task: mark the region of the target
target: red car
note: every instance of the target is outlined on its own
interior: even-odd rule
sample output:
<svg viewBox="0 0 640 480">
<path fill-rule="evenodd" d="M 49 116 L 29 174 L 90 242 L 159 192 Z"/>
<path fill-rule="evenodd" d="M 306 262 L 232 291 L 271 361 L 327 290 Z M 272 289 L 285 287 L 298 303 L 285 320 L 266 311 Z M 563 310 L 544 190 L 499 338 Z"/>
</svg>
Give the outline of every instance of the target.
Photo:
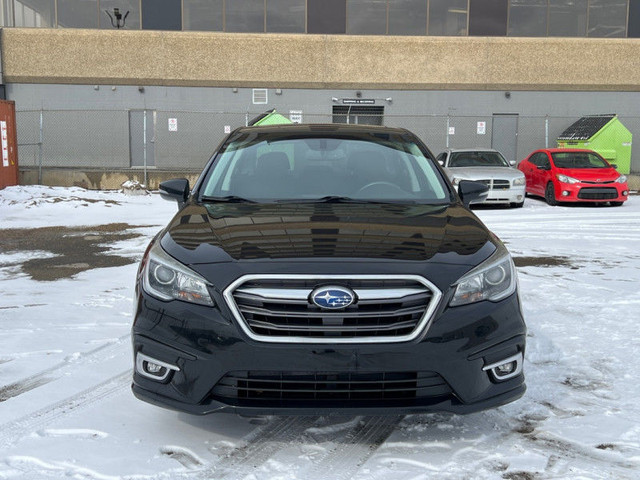
<svg viewBox="0 0 640 480">
<path fill-rule="evenodd" d="M 527 194 L 544 197 L 548 205 L 556 205 L 560 202 L 586 202 L 599 203 L 608 202 L 613 206 L 621 206 L 628 197 L 628 192 L 627 178 L 616 171 L 615 166 L 611 165 L 597 153 L 591 150 L 579 149 L 554 148 L 537 150 L 532 153 L 517 166 L 525 174 Z"/>
</svg>

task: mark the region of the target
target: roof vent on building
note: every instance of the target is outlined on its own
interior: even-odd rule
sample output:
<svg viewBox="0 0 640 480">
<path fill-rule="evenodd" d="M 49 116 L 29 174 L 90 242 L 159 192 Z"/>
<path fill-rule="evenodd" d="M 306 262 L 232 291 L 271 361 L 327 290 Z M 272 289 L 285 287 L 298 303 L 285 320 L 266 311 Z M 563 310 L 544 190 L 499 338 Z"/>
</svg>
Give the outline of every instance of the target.
<svg viewBox="0 0 640 480">
<path fill-rule="evenodd" d="M 253 89 L 253 104 L 267 104 L 268 100 L 267 89 Z"/>
</svg>

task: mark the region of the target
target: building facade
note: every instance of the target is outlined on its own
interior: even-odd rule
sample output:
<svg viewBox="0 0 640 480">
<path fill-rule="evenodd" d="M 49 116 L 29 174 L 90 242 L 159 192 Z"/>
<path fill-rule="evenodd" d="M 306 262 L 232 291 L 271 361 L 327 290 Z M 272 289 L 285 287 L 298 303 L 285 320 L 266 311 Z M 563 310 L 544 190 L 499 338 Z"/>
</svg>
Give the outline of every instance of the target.
<svg viewBox="0 0 640 480">
<path fill-rule="evenodd" d="M 2 0 L 2 77 L 6 99 L 17 102 L 19 155 L 23 181 L 107 188 L 132 177 L 153 183 L 178 171 L 197 172 L 225 133 L 272 107 L 296 121 L 370 123 L 407 127 L 419 135 L 436 155 L 444 147 L 495 147 L 517 161 L 536 148 L 555 145 L 556 136 L 583 115 L 616 113 L 634 135 L 640 135 L 640 39 L 640 0 L 144 0 Z M 640 172 L 640 151 L 632 155 L 632 172 Z"/>
</svg>

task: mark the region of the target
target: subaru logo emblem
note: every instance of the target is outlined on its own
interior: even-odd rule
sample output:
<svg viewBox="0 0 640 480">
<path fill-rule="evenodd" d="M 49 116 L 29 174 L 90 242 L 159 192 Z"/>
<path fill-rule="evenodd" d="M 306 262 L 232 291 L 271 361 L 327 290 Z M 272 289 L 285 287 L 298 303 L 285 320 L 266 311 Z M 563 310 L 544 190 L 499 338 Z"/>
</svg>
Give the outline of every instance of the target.
<svg viewBox="0 0 640 480">
<path fill-rule="evenodd" d="M 353 304 L 356 299 L 355 293 L 349 288 L 338 286 L 325 286 L 314 289 L 310 296 L 311 301 L 317 306 L 323 309 L 340 309 L 345 308 Z"/>
</svg>

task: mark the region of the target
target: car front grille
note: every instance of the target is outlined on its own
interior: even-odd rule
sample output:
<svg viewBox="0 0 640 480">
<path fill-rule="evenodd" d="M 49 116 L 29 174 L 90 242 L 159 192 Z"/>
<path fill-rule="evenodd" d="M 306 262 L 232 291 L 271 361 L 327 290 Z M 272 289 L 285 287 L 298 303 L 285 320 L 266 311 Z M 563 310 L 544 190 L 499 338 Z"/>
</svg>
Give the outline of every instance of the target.
<svg viewBox="0 0 640 480">
<path fill-rule="evenodd" d="M 608 184 L 612 184 L 616 181 L 613 180 L 609 181 L 588 181 L 582 180 L 581 182 L 585 184 L 594 184 L 601 185 Z"/>
<path fill-rule="evenodd" d="M 510 187 L 510 180 L 494 179 L 486 179 L 482 180 L 478 180 L 488 186 L 490 190 L 508 190 Z"/>
<path fill-rule="evenodd" d="M 378 276 L 284 276 L 265 275 L 243 277 L 225 291 L 225 297 L 243 330 L 254 340 L 269 342 L 343 343 L 375 343 L 408 341 L 416 337 L 426 328 L 441 295 L 438 289 L 421 277 Z M 310 301 L 311 292 L 319 286 L 337 285 L 354 290 L 357 300 L 346 308 L 329 310 L 321 308 Z"/>
<path fill-rule="evenodd" d="M 579 199 L 598 200 L 610 200 L 618 198 L 618 192 L 616 188 L 599 188 L 587 187 L 579 190 L 578 196 Z"/>
<path fill-rule="evenodd" d="M 309 406 L 320 400 L 324 406 L 333 401 L 340 402 L 340 406 L 364 406 L 368 404 L 382 404 L 399 400 L 441 401 L 452 394 L 451 388 L 440 375 L 434 372 L 376 372 L 372 373 L 354 372 L 285 372 L 263 371 L 234 371 L 226 374 L 213 388 L 210 395 L 211 399 L 234 405 L 253 406 L 266 405 L 281 406 L 283 402 L 296 402 L 297 406 Z"/>
</svg>

